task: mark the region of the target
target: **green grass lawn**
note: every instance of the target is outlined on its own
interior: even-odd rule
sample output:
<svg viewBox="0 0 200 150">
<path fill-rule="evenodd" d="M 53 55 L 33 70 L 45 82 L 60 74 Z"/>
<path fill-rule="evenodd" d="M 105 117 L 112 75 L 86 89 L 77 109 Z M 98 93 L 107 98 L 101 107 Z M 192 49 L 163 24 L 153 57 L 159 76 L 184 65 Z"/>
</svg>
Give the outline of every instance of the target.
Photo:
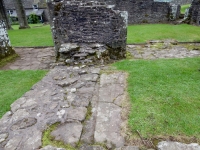
<svg viewBox="0 0 200 150">
<path fill-rule="evenodd" d="M 160 135 L 183 136 L 195 136 L 200 140 L 200 70 L 200 58 L 187 58 L 183 59 L 171 59 L 149 60 L 125 60 L 118 62 L 114 64 L 119 70 L 123 70 L 129 73 L 128 82 L 128 92 L 130 97 L 131 105 L 131 110 L 129 118 L 129 124 L 133 132 L 137 130 L 141 133 L 143 137 L 151 137 L 156 135 Z"/>
<path fill-rule="evenodd" d="M 187 5 L 182 5 L 181 8 L 181 14 L 185 14 L 185 10 L 190 7 L 191 4 L 185 4 Z"/>
<path fill-rule="evenodd" d="M 178 25 L 162 24 L 145 24 L 141 25 L 129 25 L 128 28 L 127 42 L 128 44 L 135 43 L 143 43 L 149 40 L 159 40 L 170 39 L 174 39 L 180 42 L 189 42 L 200 41 L 200 27 L 196 26 L 189 25 L 185 24 Z"/>
<path fill-rule="evenodd" d="M 8 111 L 10 110 L 10 106 L 15 100 L 19 98 L 26 92 L 37 82 L 42 79 L 47 72 L 48 71 L 40 70 L 36 71 L 30 70 L 26 71 L 16 70 L 10 70 L 8 71 L 0 71 L 0 94 L 0 118 Z"/>
<path fill-rule="evenodd" d="M 18 27 L 20 26 L 16 25 L 15 25 L 11 27 L 15 30 L 9 30 L 8 33 L 11 41 L 11 45 L 15 47 L 26 47 L 43 46 L 53 46 L 53 42 L 51 33 L 49 25 L 36 24 L 31 24 L 30 27 L 32 28 L 28 29 L 23 29 L 19 30 Z"/>
<path fill-rule="evenodd" d="M 174 39 L 180 42 L 189 42 L 200 41 L 200 27 L 184 24 L 179 25 L 161 24 L 145 24 L 141 25 L 129 25 L 128 28 L 127 42 L 128 44 L 137 43 L 144 43 L 149 40 L 159 40 L 170 39 Z M 10 30 L 8 31 L 12 46 L 26 47 L 37 46 L 53 46 L 52 35 L 51 36 L 50 26 L 48 25 L 43 26 L 40 24 L 33 24 L 35 25 L 30 25 L 32 29 L 27 29 L 19 30 L 17 25 L 13 26 L 12 26 L 14 30 Z M 35 26 L 40 26 L 38 27 L 33 27 Z"/>
</svg>

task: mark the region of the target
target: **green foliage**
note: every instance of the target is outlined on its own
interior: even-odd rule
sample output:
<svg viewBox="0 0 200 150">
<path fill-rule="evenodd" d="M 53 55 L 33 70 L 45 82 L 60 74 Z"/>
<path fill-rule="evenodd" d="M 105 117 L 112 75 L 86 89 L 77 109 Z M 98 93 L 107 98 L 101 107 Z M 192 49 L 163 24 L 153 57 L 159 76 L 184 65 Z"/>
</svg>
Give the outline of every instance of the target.
<svg viewBox="0 0 200 150">
<path fill-rule="evenodd" d="M 48 71 L 40 70 L 29 70 L 25 71 L 15 70 L 9 70 L 7 71 L 0 71 L 0 82 L 1 80 L 0 87 L 0 110 L 0 118 L 8 111 L 10 110 L 10 106 L 15 100 L 19 98 L 26 92 L 37 82 L 42 79 L 47 72 Z"/>
<path fill-rule="evenodd" d="M 127 42 L 128 44 L 137 43 L 144 43 L 149 40 L 159 40 L 172 39 L 176 40 L 180 42 L 189 42 L 200 41 L 200 28 L 197 26 L 190 25 L 186 24 L 175 25 L 167 24 L 144 24 L 140 25 L 129 25 L 128 28 Z"/>
<path fill-rule="evenodd" d="M 190 7 L 191 5 L 192 4 L 188 4 L 186 5 L 182 5 L 181 8 L 181 14 L 185 14 L 186 9 Z"/>
<path fill-rule="evenodd" d="M 37 15 L 33 13 L 34 14 L 30 14 L 28 18 L 28 23 L 31 24 L 36 24 L 40 22 L 38 16 Z"/>
<path fill-rule="evenodd" d="M 137 130 L 141 133 L 142 136 L 147 138 L 158 135 L 165 136 L 169 135 L 172 136 L 187 136 L 192 137 L 194 136 L 200 139 L 200 114 L 199 116 L 200 110 L 200 87 L 199 89 L 200 81 L 200 62 L 200 57 L 198 58 L 172 59 L 146 60 L 125 60 L 114 64 L 118 69 L 126 71 L 129 73 L 128 82 L 128 91 L 130 98 L 132 106 L 131 111 L 129 117 L 129 124 L 133 132 Z"/>
</svg>

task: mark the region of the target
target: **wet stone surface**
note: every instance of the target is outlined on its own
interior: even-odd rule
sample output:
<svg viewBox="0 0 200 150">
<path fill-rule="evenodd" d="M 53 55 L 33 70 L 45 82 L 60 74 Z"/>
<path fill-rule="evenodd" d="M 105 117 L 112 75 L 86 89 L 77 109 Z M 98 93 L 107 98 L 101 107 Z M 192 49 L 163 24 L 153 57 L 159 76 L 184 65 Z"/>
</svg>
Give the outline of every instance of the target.
<svg viewBox="0 0 200 150">
<path fill-rule="evenodd" d="M 50 69 L 53 62 L 55 62 L 55 55 L 54 48 L 52 47 L 48 47 L 46 48 L 36 48 L 38 49 L 32 48 L 14 48 L 15 52 L 20 56 L 16 61 L 12 63 L 8 63 L 7 65 L 0 69 L 5 70 L 13 70 L 17 69 L 22 70 L 29 70 L 46 69 Z"/>
</svg>

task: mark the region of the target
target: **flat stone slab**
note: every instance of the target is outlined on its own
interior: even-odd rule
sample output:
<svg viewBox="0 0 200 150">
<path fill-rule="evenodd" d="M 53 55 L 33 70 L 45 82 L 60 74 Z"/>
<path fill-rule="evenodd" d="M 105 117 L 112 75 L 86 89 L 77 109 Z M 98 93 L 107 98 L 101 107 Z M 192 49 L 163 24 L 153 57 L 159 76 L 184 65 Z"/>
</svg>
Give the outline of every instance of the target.
<svg viewBox="0 0 200 150">
<path fill-rule="evenodd" d="M 41 150 L 66 150 L 63 148 L 57 148 L 50 145 L 46 146 L 45 147 L 40 149 Z"/>
<path fill-rule="evenodd" d="M 123 147 L 114 149 L 117 150 L 139 150 L 139 147 L 135 146 L 125 146 Z"/>
<path fill-rule="evenodd" d="M 106 150 L 104 148 L 100 146 L 94 146 L 96 145 L 92 146 L 83 146 L 78 150 Z"/>
<path fill-rule="evenodd" d="M 62 141 L 66 144 L 71 144 L 69 145 L 75 146 L 78 141 L 79 141 L 82 131 L 83 125 L 79 122 L 73 122 L 71 123 L 66 123 L 59 126 L 58 126 L 56 130 L 52 131 L 51 135 L 56 139 L 54 140 Z"/>
<path fill-rule="evenodd" d="M 124 145 L 124 139 L 122 135 L 121 134 L 121 125 L 122 121 L 121 116 L 121 107 L 120 107 L 114 103 L 115 99 L 120 96 L 125 94 L 125 84 L 126 75 L 123 73 L 115 73 L 111 74 L 102 74 L 100 78 L 99 100 L 99 101 L 97 109 L 97 114 L 95 132 L 94 136 L 95 142 L 101 143 L 105 143 L 108 148 L 113 148 L 118 147 L 116 148 L 123 147 Z M 120 103 L 120 101 L 124 101 L 123 100 L 122 96 L 121 98 L 118 103 Z"/>
<path fill-rule="evenodd" d="M 171 142 L 163 141 L 157 144 L 159 145 L 157 146 L 159 150 L 200 150 L 200 145 L 196 143 L 186 144 L 181 143 L 177 142 Z"/>
<path fill-rule="evenodd" d="M 20 56 L 20 57 L 16 59 L 16 61 L 12 63 L 9 63 L 1 69 L 5 70 L 9 70 L 9 69 L 13 70 L 17 69 L 22 70 L 28 70 L 49 69 L 51 68 L 51 63 L 52 65 L 55 61 L 55 55 L 54 48 L 52 47 L 49 47 L 45 48 L 15 48 L 16 53 Z"/>
</svg>

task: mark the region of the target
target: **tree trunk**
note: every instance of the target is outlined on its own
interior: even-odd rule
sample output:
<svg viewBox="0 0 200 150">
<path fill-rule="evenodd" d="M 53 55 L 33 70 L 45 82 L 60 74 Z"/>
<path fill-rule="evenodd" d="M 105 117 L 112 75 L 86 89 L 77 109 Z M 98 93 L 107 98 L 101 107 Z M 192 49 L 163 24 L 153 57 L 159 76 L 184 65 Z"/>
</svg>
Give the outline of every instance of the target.
<svg viewBox="0 0 200 150">
<path fill-rule="evenodd" d="M 3 0 L 0 0 L 0 20 L 4 20 L 4 21 L 6 24 L 6 28 L 8 29 L 12 29 L 12 28 L 9 21 L 6 11 L 5 6 Z"/>
<path fill-rule="evenodd" d="M 14 4 L 16 11 L 20 26 L 19 25 L 19 29 L 21 29 L 30 28 L 28 24 L 25 12 L 23 5 L 22 0 L 13 0 L 14 2 Z"/>
</svg>

